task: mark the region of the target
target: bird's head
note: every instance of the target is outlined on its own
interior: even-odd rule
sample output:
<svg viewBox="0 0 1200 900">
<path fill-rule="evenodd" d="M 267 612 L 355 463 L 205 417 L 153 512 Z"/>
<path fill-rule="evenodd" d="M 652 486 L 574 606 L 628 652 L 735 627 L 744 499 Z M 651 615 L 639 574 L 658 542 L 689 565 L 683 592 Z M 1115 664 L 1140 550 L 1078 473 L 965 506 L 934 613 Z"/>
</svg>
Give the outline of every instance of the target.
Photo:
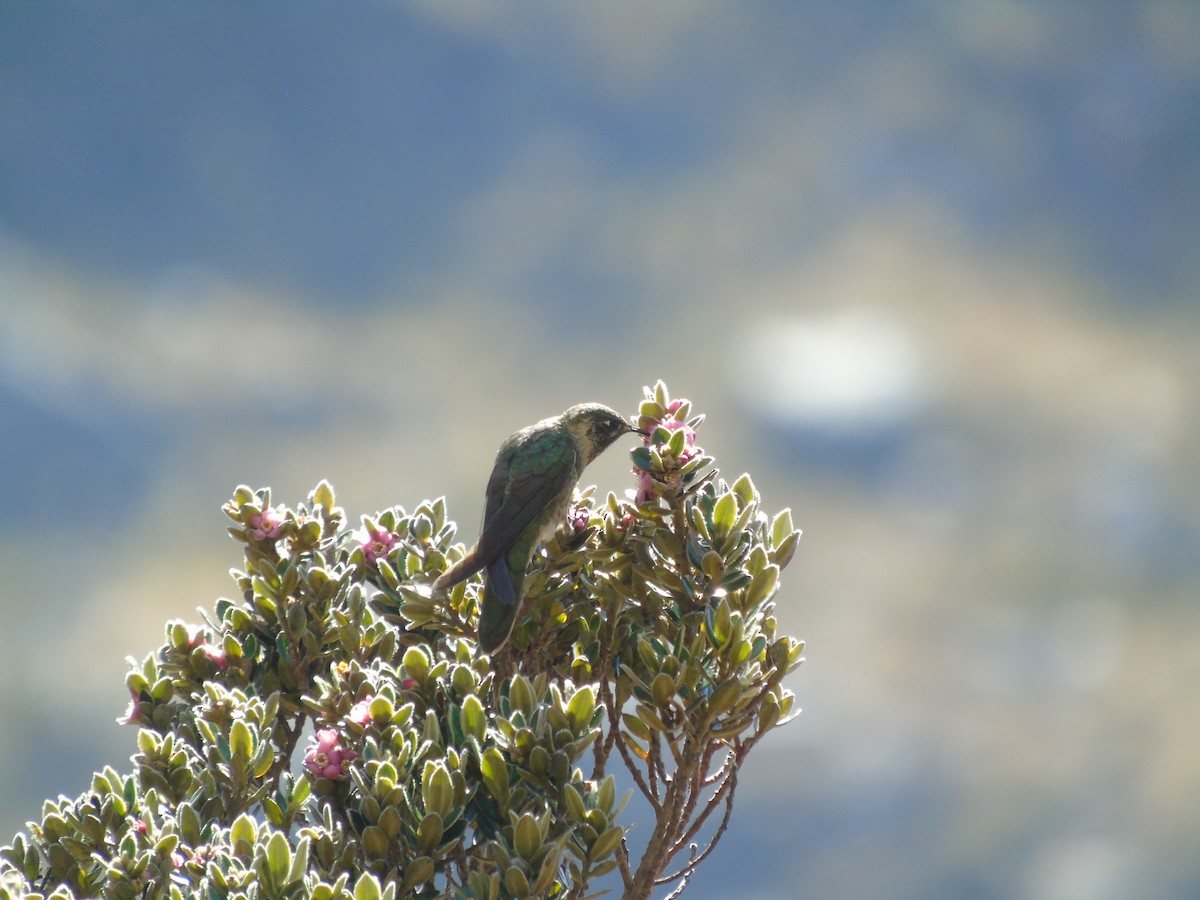
<svg viewBox="0 0 1200 900">
<path fill-rule="evenodd" d="M 562 414 L 562 421 L 583 452 L 588 464 L 623 434 L 634 432 L 645 435 L 645 431 L 635 427 L 613 409 L 602 404 L 594 403 L 585 403 L 571 407 Z"/>
</svg>

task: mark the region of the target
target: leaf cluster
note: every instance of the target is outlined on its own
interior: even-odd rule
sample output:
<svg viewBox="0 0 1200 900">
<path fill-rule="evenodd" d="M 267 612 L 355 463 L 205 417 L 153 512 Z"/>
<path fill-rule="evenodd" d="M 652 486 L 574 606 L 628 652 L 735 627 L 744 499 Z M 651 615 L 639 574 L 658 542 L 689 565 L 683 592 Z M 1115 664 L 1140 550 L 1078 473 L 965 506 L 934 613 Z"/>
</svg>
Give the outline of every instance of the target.
<svg viewBox="0 0 1200 900">
<path fill-rule="evenodd" d="M 429 585 L 464 551 L 442 499 L 383 510 L 352 530 L 324 481 L 296 508 L 272 507 L 269 489 L 238 488 L 224 508 L 244 561 L 232 574 L 239 593 L 202 612 L 202 623 L 168 622 L 163 646 L 130 668 L 128 722 L 140 728 L 129 775 L 106 767 L 82 796 L 47 801 L 41 818 L 0 852 L 0 896 L 438 898 L 584 897 L 595 880 L 615 870 L 628 897 L 649 897 L 657 886 L 685 882 L 728 826 L 739 768 L 758 740 L 793 715 L 793 697 L 782 680 L 801 663 L 802 643 L 779 633 L 774 601 L 799 536 L 787 510 L 769 518 L 748 475 L 726 484 L 694 440 L 700 421 L 660 383 L 646 393 L 639 420 L 653 435 L 630 459 L 645 488 L 634 501 L 577 492 L 574 513 L 536 558 L 527 577 L 525 603 L 507 647 L 489 658 L 473 640 L 480 584 L 475 578 L 433 597 Z M 640 860 L 630 848 L 624 812 L 631 795 L 656 821 Z M 619 798 L 617 773 L 632 788 Z"/>
</svg>

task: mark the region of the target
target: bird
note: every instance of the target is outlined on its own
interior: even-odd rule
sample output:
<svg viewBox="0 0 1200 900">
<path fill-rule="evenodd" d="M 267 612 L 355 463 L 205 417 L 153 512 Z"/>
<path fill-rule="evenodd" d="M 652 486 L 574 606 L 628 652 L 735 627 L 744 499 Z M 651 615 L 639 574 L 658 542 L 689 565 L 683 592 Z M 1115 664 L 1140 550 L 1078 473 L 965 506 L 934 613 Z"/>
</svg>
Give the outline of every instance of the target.
<svg viewBox="0 0 1200 900">
<path fill-rule="evenodd" d="M 558 525 L 565 519 L 573 489 L 587 465 L 625 433 L 649 434 L 633 425 L 610 407 L 597 403 L 582 403 L 515 432 L 501 444 L 486 489 L 485 511 L 480 536 L 464 557 L 445 570 L 431 585 L 434 592 L 446 590 L 481 570 L 486 570 L 478 623 L 478 645 L 485 653 L 493 654 L 507 642 L 523 597 L 522 588 L 528 563 L 537 545 L 552 536 Z"/>
</svg>

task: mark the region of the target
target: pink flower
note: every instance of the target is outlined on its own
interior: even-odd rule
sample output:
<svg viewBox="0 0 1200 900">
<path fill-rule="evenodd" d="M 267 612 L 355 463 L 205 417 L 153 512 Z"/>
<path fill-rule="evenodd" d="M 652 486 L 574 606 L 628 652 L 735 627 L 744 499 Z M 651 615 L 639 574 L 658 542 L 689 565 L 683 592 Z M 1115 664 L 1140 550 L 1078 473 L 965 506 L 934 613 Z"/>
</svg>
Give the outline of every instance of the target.
<svg viewBox="0 0 1200 900">
<path fill-rule="evenodd" d="M 192 855 L 186 861 L 186 865 L 193 869 L 201 869 L 207 865 L 208 861 L 212 859 L 215 853 L 212 847 L 208 845 L 201 845 L 195 849 Z"/>
<path fill-rule="evenodd" d="M 354 536 L 359 542 L 369 562 L 374 563 L 380 558 L 386 557 L 398 540 L 397 534 L 378 527 L 369 527 L 366 523 L 354 532 Z"/>
<path fill-rule="evenodd" d="M 655 480 L 649 472 L 638 469 L 633 470 L 638 476 L 638 488 L 634 500 L 637 505 L 641 505 L 657 497 L 655 490 Z"/>
<path fill-rule="evenodd" d="M 280 509 L 268 508 L 262 512 L 251 515 L 249 522 L 252 536 L 256 541 L 271 540 L 277 539 L 280 535 L 284 518 Z"/>
<path fill-rule="evenodd" d="M 203 646 L 204 655 L 216 666 L 218 670 L 223 671 L 228 669 L 229 663 L 225 652 L 223 646 L 206 643 Z"/>
<path fill-rule="evenodd" d="M 140 694 L 130 689 L 131 700 L 124 716 L 117 718 L 116 722 L 123 725 L 128 724 L 139 724 L 142 720 L 140 701 Z"/>
<path fill-rule="evenodd" d="M 370 706 L 374 697 L 366 697 L 353 705 L 347 717 L 348 720 L 356 724 L 364 727 L 372 721 Z"/>
<path fill-rule="evenodd" d="M 571 506 L 568 516 L 568 520 L 573 532 L 577 535 L 581 534 L 588 526 L 590 519 L 590 511 L 586 506 Z"/>
<path fill-rule="evenodd" d="M 642 423 L 649 432 L 644 439 L 646 446 L 656 446 L 666 471 L 657 477 L 638 469 L 634 470 L 638 477 L 638 488 L 633 500 L 639 505 L 655 499 L 658 495 L 659 485 L 666 485 L 671 488 L 678 488 L 681 482 L 680 476 L 671 473 L 700 454 L 702 450 L 696 444 L 696 431 L 685 421 L 676 417 L 687 404 L 687 400 L 673 400 L 667 407 L 667 412 L 657 420 L 651 417 L 643 418 Z M 678 431 L 683 433 L 683 447 L 676 455 L 668 449 L 669 437 Z M 659 428 L 668 434 L 667 440 L 656 441 L 654 437 Z"/>
<path fill-rule="evenodd" d="M 304 764 L 308 771 L 318 777 L 333 780 L 344 776 L 348 765 L 357 755 L 354 751 L 339 745 L 340 734 L 334 729 L 323 729 L 316 732 L 312 744 L 306 749 Z"/>
</svg>

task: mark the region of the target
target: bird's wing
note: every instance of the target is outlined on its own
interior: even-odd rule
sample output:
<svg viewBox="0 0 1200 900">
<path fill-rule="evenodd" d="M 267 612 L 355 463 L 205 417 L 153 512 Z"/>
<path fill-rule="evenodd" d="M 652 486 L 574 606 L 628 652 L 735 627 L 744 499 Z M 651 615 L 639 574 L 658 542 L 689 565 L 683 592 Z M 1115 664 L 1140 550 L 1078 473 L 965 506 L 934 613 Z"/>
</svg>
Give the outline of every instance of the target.
<svg viewBox="0 0 1200 900">
<path fill-rule="evenodd" d="M 499 461 L 488 483 L 483 530 L 477 544 L 481 563 L 486 565 L 506 552 L 550 502 L 561 492 L 578 465 L 576 449 L 570 436 L 559 430 L 553 430 L 531 436 L 521 447 L 520 452 L 504 454 L 505 460 Z"/>
<path fill-rule="evenodd" d="M 433 588 L 439 590 L 450 587 L 489 565 L 505 553 L 537 516 L 554 498 L 577 465 L 577 455 L 570 437 L 560 431 L 548 431 L 531 435 L 515 436 L 501 448 L 487 486 L 483 528 L 480 537 L 464 558 L 445 571 L 434 583 Z"/>
</svg>

